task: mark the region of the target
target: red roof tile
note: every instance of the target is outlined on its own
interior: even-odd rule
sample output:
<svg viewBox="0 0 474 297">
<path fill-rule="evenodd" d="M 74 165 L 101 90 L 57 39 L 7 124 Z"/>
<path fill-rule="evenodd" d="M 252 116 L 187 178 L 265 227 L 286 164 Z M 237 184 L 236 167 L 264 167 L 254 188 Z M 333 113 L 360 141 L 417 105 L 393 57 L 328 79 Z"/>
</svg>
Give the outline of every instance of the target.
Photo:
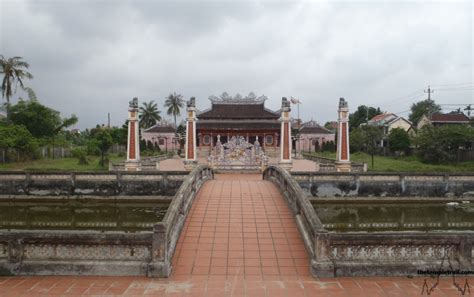
<svg viewBox="0 0 474 297">
<path fill-rule="evenodd" d="M 275 120 L 279 119 L 280 115 L 276 112 L 271 111 L 265 108 L 263 104 L 213 104 L 211 109 L 203 112 L 197 115 L 197 119 L 275 119 Z"/>
<path fill-rule="evenodd" d="M 465 115 L 462 113 L 453 113 L 447 114 L 433 113 L 431 117 L 431 121 L 434 122 L 452 122 L 467 123 L 469 122 L 469 118 Z"/>
</svg>

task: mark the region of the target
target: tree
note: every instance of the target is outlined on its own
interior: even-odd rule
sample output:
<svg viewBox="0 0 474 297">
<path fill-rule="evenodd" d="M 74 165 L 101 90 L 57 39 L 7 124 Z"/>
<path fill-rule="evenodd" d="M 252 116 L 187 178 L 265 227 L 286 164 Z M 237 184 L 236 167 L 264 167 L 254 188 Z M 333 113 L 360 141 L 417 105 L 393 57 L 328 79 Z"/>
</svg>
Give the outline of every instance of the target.
<svg viewBox="0 0 474 297">
<path fill-rule="evenodd" d="M 2 87 L 2 95 L 6 100 L 6 106 L 7 118 L 9 118 L 9 111 L 10 99 L 16 90 L 18 83 L 21 88 L 25 88 L 23 82 L 24 78 L 31 79 L 34 76 L 25 69 L 29 69 L 29 64 L 27 62 L 23 61 L 21 57 L 16 56 L 11 58 L 6 58 L 2 55 L 0 55 L 0 73 L 3 74 Z M 13 85 L 15 88 L 15 91 L 13 89 Z"/>
<path fill-rule="evenodd" d="M 458 157 L 459 149 L 466 146 L 466 145 L 474 140 L 474 128 L 467 125 L 446 125 L 444 126 L 436 127 L 426 126 L 419 130 L 415 140 L 417 147 L 417 151 L 419 156 L 423 162 L 436 164 L 441 163 L 458 162 Z"/>
<path fill-rule="evenodd" d="M 101 128 L 95 133 L 94 137 L 97 147 L 100 151 L 101 156 L 100 165 L 100 166 L 104 167 L 105 165 L 105 155 L 106 157 L 108 151 L 112 145 L 113 141 L 112 137 L 108 128 Z"/>
<path fill-rule="evenodd" d="M 168 108 L 167 110 L 167 114 L 172 116 L 173 114 L 175 127 L 176 127 L 176 117 L 180 115 L 180 111 L 184 106 L 184 101 L 182 95 L 174 93 L 173 94 L 169 94 L 165 101 L 164 107 Z"/>
<path fill-rule="evenodd" d="M 382 140 L 383 136 L 383 132 L 379 127 L 367 125 L 362 128 L 363 132 L 364 131 L 366 139 L 366 149 L 367 153 L 371 155 L 371 158 L 372 168 L 374 168 L 374 156 L 380 149 L 378 143 Z"/>
<path fill-rule="evenodd" d="M 395 128 L 390 131 L 388 139 L 389 139 L 389 146 L 392 151 L 400 153 L 401 152 L 406 152 L 408 149 L 410 145 L 410 138 L 408 134 L 404 129 L 400 128 Z"/>
<path fill-rule="evenodd" d="M 418 123 L 418 122 L 424 114 L 426 114 L 430 115 L 434 113 L 442 111 L 441 110 L 441 106 L 435 103 L 435 101 L 430 99 L 426 99 L 412 104 L 411 108 L 411 112 L 409 115 L 409 119 L 413 124 L 415 127 Z"/>
<path fill-rule="evenodd" d="M 32 88 L 28 87 L 24 87 L 23 89 L 25 90 L 28 96 L 28 100 L 33 101 L 38 101 L 35 91 Z M 19 97 L 19 100 L 23 100 L 23 98 L 21 97 Z"/>
<path fill-rule="evenodd" d="M 353 152 L 363 151 L 365 147 L 367 142 L 366 138 L 366 134 L 364 132 L 361 128 L 355 128 L 350 134 L 350 151 Z"/>
<path fill-rule="evenodd" d="M 37 141 L 25 127 L 20 125 L 0 125 L 0 148 L 7 149 L 15 149 L 19 160 L 27 158 L 31 158 L 34 154 L 37 148 Z"/>
<path fill-rule="evenodd" d="M 78 118 L 74 115 L 68 118 L 61 118 L 59 112 L 43 105 L 37 101 L 28 101 L 20 100 L 16 105 L 12 105 L 10 109 L 10 119 L 13 124 L 25 126 L 32 135 L 37 138 L 52 137 L 56 136 L 61 130 L 78 122 Z"/>
<path fill-rule="evenodd" d="M 182 150 L 184 147 L 186 139 L 186 130 L 185 126 L 181 124 L 181 125 L 178 126 L 175 134 L 179 144 L 178 155 L 180 155 Z"/>
<path fill-rule="evenodd" d="M 128 144 L 127 143 L 128 131 L 128 127 L 126 124 L 124 128 L 124 126 L 120 127 L 111 127 L 110 129 L 110 133 L 112 137 L 114 143 L 124 145 Z"/>
<path fill-rule="evenodd" d="M 382 113 L 380 109 L 381 108 L 368 107 L 364 105 L 360 105 L 362 106 L 358 106 L 357 110 L 349 115 L 349 127 L 351 131 L 354 129 L 358 128 L 361 124 L 366 122 L 375 116 Z"/>
<path fill-rule="evenodd" d="M 161 120 L 160 111 L 159 111 L 156 103 L 152 100 L 149 103 L 145 102 L 144 101 L 143 106 L 140 107 L 140 118 L 139 123 L 141 127 L 146 129 L 147 128 L 151 127 L 156 124 L 156 122 Z"/>
</svg>

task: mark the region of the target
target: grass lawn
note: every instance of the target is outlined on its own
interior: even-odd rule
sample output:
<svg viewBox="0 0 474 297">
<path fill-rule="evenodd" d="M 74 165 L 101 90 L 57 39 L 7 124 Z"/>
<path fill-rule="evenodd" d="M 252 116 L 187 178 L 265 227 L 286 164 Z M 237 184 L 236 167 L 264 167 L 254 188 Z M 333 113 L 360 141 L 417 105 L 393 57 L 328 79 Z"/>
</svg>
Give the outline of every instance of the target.
<svg viewBox="0 0 474 297">
<path fill-rule="evenodd" d="M 395 158 L 396 157 L 374 156 L 374 167 L 372 167 L 370 155 L 358 152 L 351 155 L 351 161 L 362 163 L 368 163 L 368 171 L 395 172 L 474 172 L 474 161 L 464 162 L 457 164 L 451 164 L 435 165 L 422 163 L 416 156 L 411 156 Z M 323 153 L 312 153 L 317 156 L 335 159 L 337 154 L 325 152 Z"/>
<path fill-rule="evenodd" d="M 25 162 L 15 163 L 0 163 L 0 170 L 17 170 L 40 171 L 59 171 L 63 170 L 68 171 L 107 171 L 109 166 L 103 167 L 99 167 L 99 161 L 100 157 L 96 156 L 87 156 L 88 164 L 86 165 L 78 165 L 78 159 L 74 158 L 45 159 L 36 160 Z M 115 155 L 110 155 L 109 158 L 112 161 L 117 161 L 124 160 L 124 157 L 119 157 Z"/>
</svg>

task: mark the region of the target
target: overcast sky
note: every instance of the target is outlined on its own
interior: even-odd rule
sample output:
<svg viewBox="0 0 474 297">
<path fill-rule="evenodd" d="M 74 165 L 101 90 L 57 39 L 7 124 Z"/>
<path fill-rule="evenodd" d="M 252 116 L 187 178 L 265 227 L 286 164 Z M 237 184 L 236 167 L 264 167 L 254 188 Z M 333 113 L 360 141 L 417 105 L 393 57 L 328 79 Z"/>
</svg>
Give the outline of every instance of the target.
<svg viewBox="0 0 474 297">
<path fill-rule="evenodd" d="M 164 99 L 170 92 L 180 93 L 187 99 L 195 95 L 200 110 L 210 107 L 209 95 L 218 95 L 225 91 L 245 95 L 252 91 L 257 95 L 267 95 L 266 107 L 277 110 L 283 96 L 300 98 L 300 113 L 303 120 L 314 119 L 321 123 L 336 119 L 338 97 L 345 97 L 352 110 L 363 103 L 407 117 L 410 104 L 426 97 L 423 91 L 429 84 L 434 88 L 433 100 L 443 104 L 473 104 L 473 17 L 474 7 L 470 0 L 458 3 L 393 1 L 388 3 L 343 1 L 337 2 L 294 1 L 290 2 L 226 1 L 18 1 L 0 0 L 0 53 L 7 57 L 21 56 L 30 63 L 30 70 L 36 77 L 26 84 L 33 88 L 41 102 L 60 111 L 65 116 L 74 113 L 79 117 L 78 128 L 91 127 L 98 123 L 106 123 L 109 111 L 114 125 L 121 125 L 126 119 L 129 99 L 136 96 L 142 101 L 156 100 L 162 110 Z M 446 111 L 459 107 L 445 105 Z M 19 91 L 13 101 L 20 95 L 26 96 Z"/>
</svg>

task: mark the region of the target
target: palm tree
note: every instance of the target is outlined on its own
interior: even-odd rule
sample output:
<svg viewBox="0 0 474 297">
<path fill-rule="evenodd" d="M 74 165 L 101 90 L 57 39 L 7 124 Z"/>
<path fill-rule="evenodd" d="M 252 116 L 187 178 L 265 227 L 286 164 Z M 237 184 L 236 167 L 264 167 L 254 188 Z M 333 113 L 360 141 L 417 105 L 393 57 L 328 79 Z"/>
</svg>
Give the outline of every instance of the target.
<svg viewBox="0 0 474 297">
<path fill-rule="evenodd" d="M 173 115 L 174 117 L 174 123 L 176 128 L 176 117 L 180 115 L 180 109 L 184 107 L 184 101 L 182 95 L 174 93 L 169 95 L 168 96 L 165 101 L 164 107 L 168 108 L 167 110 L 167 114 L 169 115 Z"/>
<path fill-rule="evenodd" d="M 29 63 L 22 61 L 22 57 L 17 56 L 10 58 L 6 58 L 2 55 L 0 55 L 0 73 L 4 74 L 1 87 L 2 89 L 2 97 L 6 98 L 7 104 L 6 102 L 7 119 L 9 116 L 9 111 L 10 99 L 14 92 L 16 92 L 16 88 L 19 83 L 24 90 L 23 78 L 32 79 L 33 75 L 25 70 L 29 68 Z M 13 91 L 13 84 L 15 84 L 15 91 Z"/>
<path fill-rule="evenodd" d="M 161 120 L 160 112 L 157 107 L 157 104 L 152 100 L 149 102 L 144 102 L 142 107 L 141 105 L 140 110 L 140 118 L 139 122 L 141 127 L 146 129 L 156 124 L 156 122 Z"/>
</svg>

